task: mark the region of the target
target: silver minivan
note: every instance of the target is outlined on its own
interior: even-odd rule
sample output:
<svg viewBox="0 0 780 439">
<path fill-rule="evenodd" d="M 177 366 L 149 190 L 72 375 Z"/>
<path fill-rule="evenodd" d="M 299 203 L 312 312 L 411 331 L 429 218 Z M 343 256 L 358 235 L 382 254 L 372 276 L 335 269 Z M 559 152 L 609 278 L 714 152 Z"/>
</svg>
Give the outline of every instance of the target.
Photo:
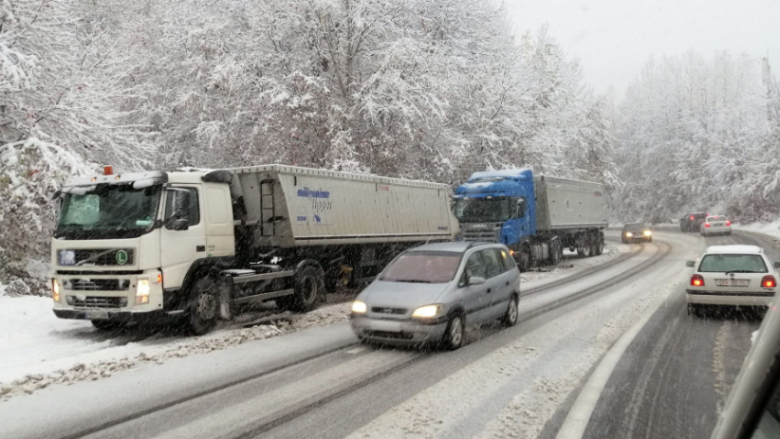
<svg viewBox="0 0 780 439">
<path fill-rule="evenodd" d="M 508 248 L 498 243 L 449 242 L 424 245 L 406 251 L 393 260 L 374 282 L 358 295 L 352 306 L 350 317 L 351 326 L 359 339 L 366 342 L 419 344 L 427 342 L 442 343 L 446 348 L 454 350 L 462 347 L 466 325 L 479 325 L 501 319 L 506 326 L 514 326 L 518 319 L 518 306 L 520 295 L 520 273 Z"/>
</svg>

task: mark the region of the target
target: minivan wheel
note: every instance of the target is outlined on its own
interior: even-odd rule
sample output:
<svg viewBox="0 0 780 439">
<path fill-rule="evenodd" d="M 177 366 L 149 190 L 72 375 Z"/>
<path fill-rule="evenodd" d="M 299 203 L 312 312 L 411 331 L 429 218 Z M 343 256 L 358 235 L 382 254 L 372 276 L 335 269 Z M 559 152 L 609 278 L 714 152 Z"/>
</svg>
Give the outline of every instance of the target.
<svg viewBox="0 0 780 439">
<path fill-rule="evenodd" d="M 511 327 L 516 325 L 518 320 L 518 300 L 516 295 L 513 295 L 510 299 L 507 310 L 502 320 L 502 324 L 506 327 Z"/>
<path fill-rule="evenodd" d="M 457 350 L 462 346 L 465 333 L 465 329 L 463 319 L 460 314 L 455 314 L 450 317 L 444 337 L 443 341 L 444 343 L 444 347 L 448 350 Z"/>
</svg>

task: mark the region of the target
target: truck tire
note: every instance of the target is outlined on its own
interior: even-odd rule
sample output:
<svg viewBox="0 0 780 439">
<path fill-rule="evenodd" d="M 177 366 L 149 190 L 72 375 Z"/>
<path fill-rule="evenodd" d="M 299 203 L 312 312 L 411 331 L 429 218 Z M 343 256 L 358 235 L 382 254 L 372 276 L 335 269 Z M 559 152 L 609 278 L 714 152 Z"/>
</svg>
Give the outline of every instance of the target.
<svg viewBox="0 0 780 439">
<path fill-rule="evenodd" d="M 604 240 L 602 236 L 597 236 L 595 242 L 595 244 L 593 248 L 592 254 L 596 256 L 602 255 L 605 247 Z"/>
<path fill-rule="evenodd" d="M 532 267 L 532 263 L 531 252 L 530 248 L 527 244 L 523 244 L 520 248 L 518 252 L 516 253 L 517 257 L 516 259 L 518 268 L 521 272 L 526 272 Z"/>
<path fill-rule="evenodd" d="M 587 236 L 582 236 L 578 241 L 577 253 L 580 258 L 586 258 L 591 256 L 591 252 L 593 245 L 590 238 Z"/>
<path fill-rule="evenodd" d="M 208 333 L 215 326 L 219 312 L 219 298 L 221 293 L 220 289 L 222 288 L 217 281 L 211 278 L 206 278 L 198 281 L 193 288 L 187 311 L 187 324 L 189 331 L 194 335 L 202 335 Z"/>
<path fill-rule="evenodd" d="M 324 272 L 318 263 L 311 263 L 298 267 L 294 276 L 294 294 L 277 299 L 277 304 L 280 308 L 297 312 L 306 312 L 315 309 L 320 301 L 324 296 L 325 290 L 325 285 Z"/>
<path fill-rule="evenodd" d="M 563 249 L 559 240 L 555 240 L 550 243 L 550 256 L 549 261 L 551 265 L 557 265 L 562 258 L 562 253 Z"/>
</svg>

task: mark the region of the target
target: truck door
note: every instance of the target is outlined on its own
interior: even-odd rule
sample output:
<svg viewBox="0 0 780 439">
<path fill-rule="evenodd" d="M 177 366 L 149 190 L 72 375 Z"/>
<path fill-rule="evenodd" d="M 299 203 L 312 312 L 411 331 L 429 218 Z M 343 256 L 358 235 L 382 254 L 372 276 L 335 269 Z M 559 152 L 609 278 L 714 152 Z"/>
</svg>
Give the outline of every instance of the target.
<svg viewBox="0 0 780 439">
<path fill-rule="evenodd" d="M 181 287 L 185 276 L 193 262 L 198 259 L 206 257 L 206 239 L 204 215 L 201 209 L 200 192 L 197 188 L 181 186 L 165 191 L 164 222 L 161 232 L 161 259 L 164 287 L 169 288 Z M 176 218 L 175 206 L 177 202 L 176 197 L 188 198 L 182 194 L 186 191 L 189 195 L 188 209 L 186 209 L 186 218 Z M 181 220 L 186 219 L 187 227 L 183 228 Z"/>
</svg>

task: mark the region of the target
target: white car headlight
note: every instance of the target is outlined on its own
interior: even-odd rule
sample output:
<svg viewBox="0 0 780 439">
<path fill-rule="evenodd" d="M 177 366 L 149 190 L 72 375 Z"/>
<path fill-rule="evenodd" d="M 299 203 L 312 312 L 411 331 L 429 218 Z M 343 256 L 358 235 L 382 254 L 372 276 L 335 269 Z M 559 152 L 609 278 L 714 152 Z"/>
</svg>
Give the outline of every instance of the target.
<svg viewBox="0 0 780 439">
<path fill-rule="evenodd" d="M 631 237 L 634 235 L 630 232 L 626 232 L 625 236 L 626 235 L 627 237 Z"/>
<path fill-rule="evenodd" d="M 138 279 L 137 284 L 136 304 L 144 304 L 149 302 L 150 287 L 150 283 L 149 279 L 141 278 L 143 279 Z"/>
<path fill-rule="evenodd" d="M 355 313 L 362 314 L 367 312 L 367 307 L 366 303 L 358 300 L 355 300 L 352 305 L 352 312 Z"/>
<path fill-rule="evenodd" d="M 650 230 L 646 230 L 643 232 L 644 236 L 648 237 L 651 236 L 651 232 Z"/>
<path fill-rule="evenodd" d="M 418 308 L 413 312 L 412 317 L 423 318 L 430 318 L 438 316 L 441 308 L 440 305 L 426 305 Z"/>
</svg>

